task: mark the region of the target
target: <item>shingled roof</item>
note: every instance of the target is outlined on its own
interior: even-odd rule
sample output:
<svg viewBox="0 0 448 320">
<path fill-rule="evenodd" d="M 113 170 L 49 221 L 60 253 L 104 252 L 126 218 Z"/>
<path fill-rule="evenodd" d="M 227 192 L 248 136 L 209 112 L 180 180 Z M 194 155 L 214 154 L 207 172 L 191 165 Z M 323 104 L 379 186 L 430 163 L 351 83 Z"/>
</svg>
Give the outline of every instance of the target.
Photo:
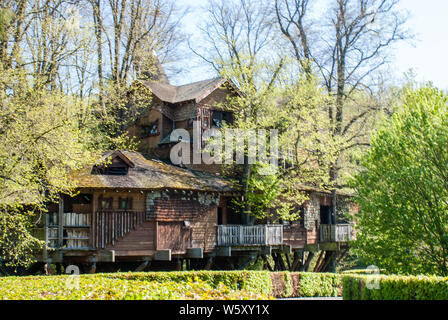
<svg viewBox="0 0 448 320">
<path fill-rule="evenodd" d="M 228 80 L 219 77 L 215 78 L 201 81 L 179 86 L 176 86 L 165 83 L 152 81 L 143 81 L 143 84 L 151 90 L 153 94 L 163 101 L 171 103 L 176 103 L 193 100 L 197 103 L 214 90 L 218 88 Z"/>
<path fill-rule="evenodd" d="M 120 154 L 125 156 L 134 166 L 129 168 L 127 175 L 114 175 L 98 174 L 92 173 L 92 167 L 90 166 L 78 171 L 72 173 L 72 178 L 76 181 L 78 188 L 104 188 L 127 189 L 144 189 L 148 190 L 161 189 L 176 189 L 215 192 L 231 192 L 236 190 L 235 186 L 227 180 L 204 172 L 194 171 L 167 164 L 157 160 L 148 159 L 138 152 L 121 151 Z M 103 154 L 103 158 L 111 158 L 117 155 L 118 151 L 110 151 Z"/>
</svg>

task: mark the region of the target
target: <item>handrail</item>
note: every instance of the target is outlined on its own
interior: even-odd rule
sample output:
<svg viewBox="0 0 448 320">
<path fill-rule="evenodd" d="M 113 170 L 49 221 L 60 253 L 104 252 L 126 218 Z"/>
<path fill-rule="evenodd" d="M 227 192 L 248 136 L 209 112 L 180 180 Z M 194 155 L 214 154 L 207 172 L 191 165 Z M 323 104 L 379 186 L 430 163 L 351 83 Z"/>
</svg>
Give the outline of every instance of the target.
<svg viewBox="0 0 448 320">
<path fill-rule="evenodd" d="M 321 224 L 319 230 L 319 234 L 320 242 L 344 242 L 353 240 L 352 229 L 351 224 L 339 224 L 333 225 Z"/>
<path fill-rule="evenodd" d="M 95 223 L 94 227 L 95 229 L 93 245 L 96 248 L 101 248 L 103 249 L 110 244 L 114 245 L 117 240 L 123 237 L 132 230 L 143 223 L 146 219 L 146 212 L 132 211 L 99 211 L 95 213 Z"/>
<path fill-rule="evenodd" d="M 217 231 L 217 246 L 222 246 L 254 245 L 279 245 L 283 243 L 283 225 L 257 225 L 253 226 L 235 225 L 219 225 Z"/>
</svg>

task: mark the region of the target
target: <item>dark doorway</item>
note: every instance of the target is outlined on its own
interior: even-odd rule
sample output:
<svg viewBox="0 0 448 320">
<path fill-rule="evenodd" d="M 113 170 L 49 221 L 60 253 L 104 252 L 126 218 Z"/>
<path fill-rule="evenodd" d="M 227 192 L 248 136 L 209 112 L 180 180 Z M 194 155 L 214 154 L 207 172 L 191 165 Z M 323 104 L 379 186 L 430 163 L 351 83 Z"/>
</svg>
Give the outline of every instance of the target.
<svg viewBox="0 0 448 320">
<path fill-rule="evenodd" d="M 231 198 L 227 198 L 227 224 L 242 224 L 242 219 L 241 215 L 238 211 L 238 208 L 235 208 L 235 206 Z"/>
<path fill-rule="evenodd" d="M 218 207 L 218 215 L 217 213 L 218 219 L 218 225 L 222 225 L 223 223 L 222 211 L 222 207 Z"/>
<path fill-rule="evenodd" d="M 320 223 L 323 224 L 330 224 L 331 219 L 330 215 L 331 211 L 331 207 L 329 206 L 320 206 Z"/>
</svg>

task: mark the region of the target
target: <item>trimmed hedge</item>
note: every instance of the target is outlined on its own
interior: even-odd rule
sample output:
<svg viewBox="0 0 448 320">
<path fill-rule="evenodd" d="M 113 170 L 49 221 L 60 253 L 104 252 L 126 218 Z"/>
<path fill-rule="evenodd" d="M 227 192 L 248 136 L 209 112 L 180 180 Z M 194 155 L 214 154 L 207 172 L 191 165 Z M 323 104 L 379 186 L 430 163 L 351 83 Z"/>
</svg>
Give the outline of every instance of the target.
<svg viewBox="0 0 448 320">
<path fill-rule="evenodd" d="M 192 271 L 180 272 L 144 272 L 134 273 L 98 274 L 97 276 L 118 279 L 138 281 L 150 281 L 161 282 L 172 281 L 177 282 L 202 281 L 210 285 L 215 288 L 222 284 L 234 290 L 244 290 L 248 292 L 254 292 L 265 295 L 269 295 L 272 290 L 272 284 L 270 274 L 270 272 L 264 271 Z"/>
<path fill-rule="evenodd" d="M 202 281 L 194 281 L 180 282 L 168 281 L 164 282 L 124 280 L 98 276 L 80 275 L 79 280 L 79 287 L 76 287 L 75 282 L 67 276 L 15 277 L 0 278 L 0 300 L 175 300 L 179 299 L 184 300 L 239 300 L 268 299 L 269 297 L 257 293 L 240 290 L 233 290 L 226 286 L 221 284 L 214 288 L 210 285 Z"/>
<path fill-rule="evenodd" d="M 340 274 L 324 273 L 299 273 L 300 280 L 299 281 L 298 293 L 297 297 L 334 297 L 342 295 L 342 280 Z"/>
<path fill-rule="evenodd" d="M 214 287 L 222 284 L 234 290 L 243 290 L 249 292 L 254 292 L 265 295 L 270 295 L 278 298 L 297 297 L 329 297 L 340 296 L 342 293 L 342 280 L 340 274 L 322 273 L 288 272 L 246 271 L 199 271 L 177 272 L 151 272 L 129 273 L 105 274 L 99 276 L 106 277 L 137 281 L 150 281 L 163 282 L 168 281 L 181 282 L 194 280 L 196 279 L 207 283 Z"/>
<path fill-rule="evenodd" d="M 65 285 L 68 276 L 5 277 L 0 279 L 0 299 L 268 299 L 272 297 L 282 298 L 293 297 L 308 297 L 319 296 L 324 297 L 339 296 L 341 292 L 341 275 L 325 273 L 246 271 L 207 271 L 163 272 L 113 273 L 86 275 L 80 275 L 80 290 L 68 290 Z"/>
<path fill-rule="evenodd" d="M 346 300 L 448 300 L 448 278 L 432 276 L 383 276 L 352 275 L 343 277 L 343 299 Z"/>
<path fill-rule="evenodd" d="M 293 297 L 334 297 L 342 295 L 342 280 L 340 274 L 322 273 L 318 273 L 296 272 L 292 273 L 288 272 L 273 272 L 271 274 L 272 288 L 271 295 L 278 298 Z"/>
</svg>

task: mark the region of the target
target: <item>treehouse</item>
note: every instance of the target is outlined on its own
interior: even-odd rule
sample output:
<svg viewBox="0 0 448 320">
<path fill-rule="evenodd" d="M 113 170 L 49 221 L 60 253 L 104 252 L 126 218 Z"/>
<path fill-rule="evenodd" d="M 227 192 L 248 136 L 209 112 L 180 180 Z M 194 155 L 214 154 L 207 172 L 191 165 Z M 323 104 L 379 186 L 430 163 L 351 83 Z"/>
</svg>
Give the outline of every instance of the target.
<svg viewBox="0 0 448 320">
<path fill-rule="evenodd" d="M 348 241 L 353 239 L 354 233 L 345 216 L 356 214 L 358 208 L 352 204 L 350 195 L 339 192 L 334 193 L 306 185 L 295 186 L 307 193 L 309 200 L 295 207 L 296 212 L 301 212 L 298 221 L 275 223 L 271 220 L 256 221 L 247 215 L 237 213 L 232 204 L 232 200 L 241 196 L 238 187 L 220 177 L 222 166 L 201 164 L 176 166 L 169 163 L 170 150 L 177 142 L 170 139 L 171 132 L 176 129 L 186 129 L 192 137 L 193 122 L 199 123 L 201 131 L 213 128 L 220 128 L 224 122 L 232 123 L 234 116 L 225 106 L 229 97 L 241 94 L 232 82 L 221 78 L 210 79 L 181 86 L 171 85 L 162 68 L 153 80 L 138 82 L 151 92 L 151 103 L 146 114 L 136 119 L 135 124 L 128 128 L 128 134 L 140 140 L 139 152 L 113 151 L 106 153 L 101 161 L 96 165 L 74 173 L 73 178 L 77 181 L 79 194 L 75 197 L 61 196 L 59 203 L 50 205 L 45 225 L 35 231 L 47 244 L 47 249 L 38 257 L 42 262 L 85 263 L 133 261 L 142 261 L 140 270 L 153 261 L 160 261 L 168 266 L 170 261 L 175 261 L 181 269 L 184 259 L 191 268 L 241 269 L 257 259 L 263 259 L 267 270 L 303 270 L 308 271 L 311 259 L 319 252 L 317 262 L 313 271 L 328 271 L 334 269 L 334 265 L 348 250 Z M 272 256 L 275 266 L 270 265 L 267 256 Z M 150 155 L 151 159 L 141 154 Z"/>
<path fill-rule="evenodd" d="M 47 241 L 48 249 L 38 258 L 43 262 L 99 262 L 169 260 L 177 258 L 202 258 L 213 253 L 215 247 L 218 218 L 225 222 L 227 211 L 227 201 L 236 191 L 235 187 L 227 181 L 209 174 L 180 168 L 155 160 L 150 160 L 135 152 L 115 151 L 106 153 L 99 164 L 74 173 L 72 178 L 77 181 L 79 194 L 74 197 L 61 196 L 58 204 L 49 205 L 45 226 L 36 232 Z"/>
</svg>

